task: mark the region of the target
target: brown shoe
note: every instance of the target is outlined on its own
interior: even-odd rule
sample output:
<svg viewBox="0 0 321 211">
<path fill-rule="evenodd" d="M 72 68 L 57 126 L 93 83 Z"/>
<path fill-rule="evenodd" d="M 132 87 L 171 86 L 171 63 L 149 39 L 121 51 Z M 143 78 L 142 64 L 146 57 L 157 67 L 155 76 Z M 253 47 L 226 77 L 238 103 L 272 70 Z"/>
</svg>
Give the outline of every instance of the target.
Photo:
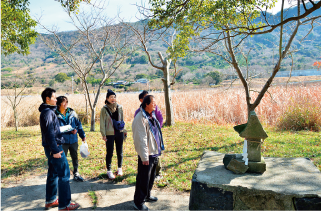
<svg viewBox="0 0 321 211">
<path fill-rule="evenodd" d="M 51 203 L 45 204 L 45 209 L 48 210 L 49 208 L 58 207 L 59 203 L 58 204 L 58 199 L 55 199 L 57 200 Z"/>
<path fill-rule="evenodd" d="M 63 209 L 58 209 L 61 210 L 75 210 L 79 208 L 81 206 L 77 203 L 70 203 L 70 205 Z"/>
</svg>

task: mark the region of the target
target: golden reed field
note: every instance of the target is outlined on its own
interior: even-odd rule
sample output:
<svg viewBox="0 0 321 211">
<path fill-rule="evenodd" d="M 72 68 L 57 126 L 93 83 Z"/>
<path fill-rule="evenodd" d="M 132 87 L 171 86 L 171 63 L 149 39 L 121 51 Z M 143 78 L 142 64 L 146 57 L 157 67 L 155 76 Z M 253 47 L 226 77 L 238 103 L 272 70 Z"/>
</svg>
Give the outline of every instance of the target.
<svg viewBox="0 0 321 211">
<path fill-rule="evenodd" d="M 204 122 L 218 124 L 238 124 L 246 122 L 247 112 L 244 92 L 242 88 L 231 88 L 229 89 L 219 88 L 207 89 L 184 91 L 176 91 L 172 92 L 172 100 L 174 108 L 175 121 L 196 122 Z M 265 95 L 260 104 L 256 109 L 256 112 L 263 123 L 270 125 L 275 125 L 284 112 L 291 106 L 296 105 L 301 105 L 305 107 L 317 108 L 321 108 L 321 83 L 315 83 L 305 86 L 290 86 L 286 87 L 280 86 L 270 88 L 268 93 Z M 19 115 L 19 126 L 29 126 L 39 124 L 39 113 L 38 108 L 42 101 L 40 96 L 30 96 L 24 97 L 18 109 Z M 135 110 L 139 107 L 138 93 L 117 93 L 117 102 L 124 106 L 124 114 L 127 124 L 132 121 Z M 14 125 L 14 121 L 12 108 L 6 103 L 7 99 L 4 95 L 1 98 L 1 127 L 8 127 Z M 83 94 L 77 95 L 67 95 L 69 102 L 69 107 L 75 109 L 77 113 L 83 114 L 85 110 L 85 98 Z M 150 92 L 156 97 L 157 103 L 165 117 L 165 109 L 163 93 L 156 93 Z M 104 103 L 106 94 L 103 92 L 100 96 L 96 110 L 97 122 L 99 119 L 100 110 Z M 88 111 L 90 112 L 89 106 Z"/>
</svg>

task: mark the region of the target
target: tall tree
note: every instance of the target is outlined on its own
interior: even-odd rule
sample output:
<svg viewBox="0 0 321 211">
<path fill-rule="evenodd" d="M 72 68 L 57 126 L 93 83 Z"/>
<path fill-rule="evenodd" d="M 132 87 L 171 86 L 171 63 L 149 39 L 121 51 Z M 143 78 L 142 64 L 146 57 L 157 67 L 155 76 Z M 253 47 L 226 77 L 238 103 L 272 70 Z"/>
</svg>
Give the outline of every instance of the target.
<svg viewBox="0 0 321 211">
<path fill-rule="evenodd" d="M 36 26 L 37 22 L 30 17 L 29 0 L 1 0 L 1 50 L 4 55 L 8 55 L 14 53 L 25 55 L 29 54 L 29 45 L 35 43 L 37 35 L 37 33 L 34 28 Z M 77 11 L 80 3 L 83 2 L 89 3 L 91 0 L 58 0 L 64 8 L 71 12 Z"/>
<path fill-rule="evenodd" d="M 320 16 L 309 16 L 321 7 L 321 1 L 316 1 L 310 0 L 308 4 L 303 0 L 297 0 L 297 12 L 289 17 L 285 18 L 284 0 L 282 2 L 280 17 L 272 20 L 266 10 L 273 8 L 275 4 L 276 0 L 232 0 L 228 1 L 224 0 L 184 0 L 166 1 L 150 0 L 152 14 L 150 24 L 153 28 L 168 28 L 173 27 L 179 32 L 174 42 L 180 43 L 181 46 L 179 54 L 184 54 L 189 50 L 209 52 L 220 56 L 233 67 L 238 76 L 241 81 L 245 91 L 248 112 L 252 111 L 257 107 L 270 86 L 276 74 L 280 69 L 282 61 L 286 56 L 291 56 L 290 48 L 300 26 L 311 24 L 311 30 L 313 29 L 313 25 Z M 250 77 L 240 67 L 237 55 L 244 56 L 241 47 L 250 36 L 269 33 L 278 31 L 279 40 L 278 51 L 279 53 L 278 58 L 270 76 L 256 98 L 252 100 L 250 93 L 256 90 L 251 90 L 249 86 Z M 168 51 L 172 51 L 171 47 Z"/>
<path fill-rule="evenodd" d="M 69 18 L 77 29 L 70 38 L 65 37 L 64 33 L 59 33 L 53 29 L 46 28 L 39 22 L 42 27 L 47 30 L 48 34 L 47 35 L 43 34 L 39 36 L 45 44 L 60 55 L 71 69 L 78 75 L 87 97 L 91 111 L 91 131 L 95 131 L 95 121 L 96 109 L 101 89 L 104 85 L 105 81 L 112 76 L 115 71 L 119 68 L 126 58 L 134 49 L 130 47 L 133 42 L 131 37 L 127 35 L 127 26 L 120 24 L 115 24 L 115 19 L 111 19 L 104 16 L 107 13 L 101 8 L 96 7 L 93 5 L 92 10 L 88 12 L 81 11 L 76 14 L 65 10 L 69 14 Z M 90 72 L 95 69 L 99 69 L 95 74 L 100 80 L 96 93 L 90 94 L 89 90 L 87 78 Z"/>
<path fill-rule="evenodd" d="M 126 24 L 132 31 L 135 35 L 138 41 L 137 43 L 140 47 L 146 54 L 148 58 L 149 63 L 155 68 L 162 71 L 163 75 L 162 81 L 164 86 L 164 93 L 166 112 L 166 125 L 171 126 L 175 124 L 173 106 L 172 101 L 171 90 L 171 86 L 175 84 L 175 79 L 178 74 L 181 71 L 177 69 L 176 62 L 177 58 L 181 56 L 174 51 L 179 46 L 174 46 L 173 40 L 175 36 L 175 31 L 167 31 L 163 32 L 161 31 L 153 30 L 148 26 L 147 21 L 142 21 L 135 24 Z M 166 56 L 164 57 L 162 53 L 158 51 L 159 64 L 152 60 L 152 57 L 149 51 L 148 46 L 151 42 L 162 39 L 167 46 L 174 50 L 168 51 Z M 174 68 L 170 69 L 172 63 Z"/>
<path fill-rule="evenodd" d="M 24 55 L 29 54 L 29 45 L 34 43 L 37 36 L 37 32 L 33 29 L 36 25 L 36 21 L 31 18 L 29 14 L 29 0 L 1 0 L 1 50 L 4 55 L 8 55 L 16 52 Z"/>
</svg>

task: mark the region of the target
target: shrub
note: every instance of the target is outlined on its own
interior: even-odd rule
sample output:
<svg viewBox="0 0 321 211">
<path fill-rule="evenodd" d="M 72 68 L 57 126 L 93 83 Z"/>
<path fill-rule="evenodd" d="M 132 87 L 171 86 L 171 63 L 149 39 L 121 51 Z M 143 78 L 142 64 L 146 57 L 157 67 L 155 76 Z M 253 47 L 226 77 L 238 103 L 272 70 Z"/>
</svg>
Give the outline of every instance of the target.
<svg viewBox="0 0 321 211">
<path fill-rule="evenodd" d="M 52 87 L 54 85 L 55 81 L 54 79 L 53 79 L 49 81 L 49 86 Z"/>
<path fill-rule="evenodd" d="M 66 73 L 59 73 L 55 76 L 55 80 L 61 83 L 63 83 L 65 81 L 70 79 L 67 75 Z"/>
<path fill-rule="evenodd" d="M 78 110 L 77 113 L 78 117 L 82 124 L 88 124 L 90 121 L 90 109 L 88 112 L 88 116 L 87 116 L 85 111 L 83 110 Z"/>
<path fill-rule="evenodd" d="M 320 114 L 321 110 L 320 108 L 315 106 L 308 102 L 299 102 L 301 103 L 295 102 L 297 103 L 291 103 L 288 108 L 284 113 L 279 119 L 279 121 L 277 125 L 278 129 L 285 130 L 291 130 L 296 131 L 305 130 L 320 131 L 321 129 L 321 118 Z"/>
<path fill-rule="evenodd" d="M 204 75 L 204 78 L 209 77 L 207 76 L 211 77 L 216 85 L 220 83 L 221 81 L 222 83 L 222 74 L 220 72 L 216 71 L 211 71 L 213 72 L 210 72 Z"/>
<path fill-rule="evenodd" d="M 13 68 L 9 67 L 5 68 L 0 69 L 4 72 L 4 71 L 11 72 L 12 72 Z"/>
<path fill-rule="evenodd" d="M 144 78 L 148 78 L 148 75 L 143 73 L 139 74 L 138 73 L 135 77 L 135 81 L 136 80 Z"/>
</svg>

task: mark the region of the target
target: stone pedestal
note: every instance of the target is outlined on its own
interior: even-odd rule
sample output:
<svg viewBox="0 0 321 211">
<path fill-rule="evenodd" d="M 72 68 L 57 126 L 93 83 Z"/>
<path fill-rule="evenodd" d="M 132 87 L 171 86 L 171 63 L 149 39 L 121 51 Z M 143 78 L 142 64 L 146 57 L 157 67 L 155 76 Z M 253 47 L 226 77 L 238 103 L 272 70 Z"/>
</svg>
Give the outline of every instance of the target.
<svg viewBox="0 0 321 211">
<path fill-rule="evenodd" d="M 321 173 L 308 158 L 265 158 L 266 170 L 263 174 L 235 174 L 225 168 L 222 162 L 225 155 L 217 152 L 205 151 L 193 176 L 191 189 L 189 209 L 192 210 L 321 210 Z"/>
<path fill-rule="evenodd" d="M 257 162 L 261 162 L 261 139 L 247 139 L 247 147 L 248 157 L 249 161 Z"/>
</svg>

